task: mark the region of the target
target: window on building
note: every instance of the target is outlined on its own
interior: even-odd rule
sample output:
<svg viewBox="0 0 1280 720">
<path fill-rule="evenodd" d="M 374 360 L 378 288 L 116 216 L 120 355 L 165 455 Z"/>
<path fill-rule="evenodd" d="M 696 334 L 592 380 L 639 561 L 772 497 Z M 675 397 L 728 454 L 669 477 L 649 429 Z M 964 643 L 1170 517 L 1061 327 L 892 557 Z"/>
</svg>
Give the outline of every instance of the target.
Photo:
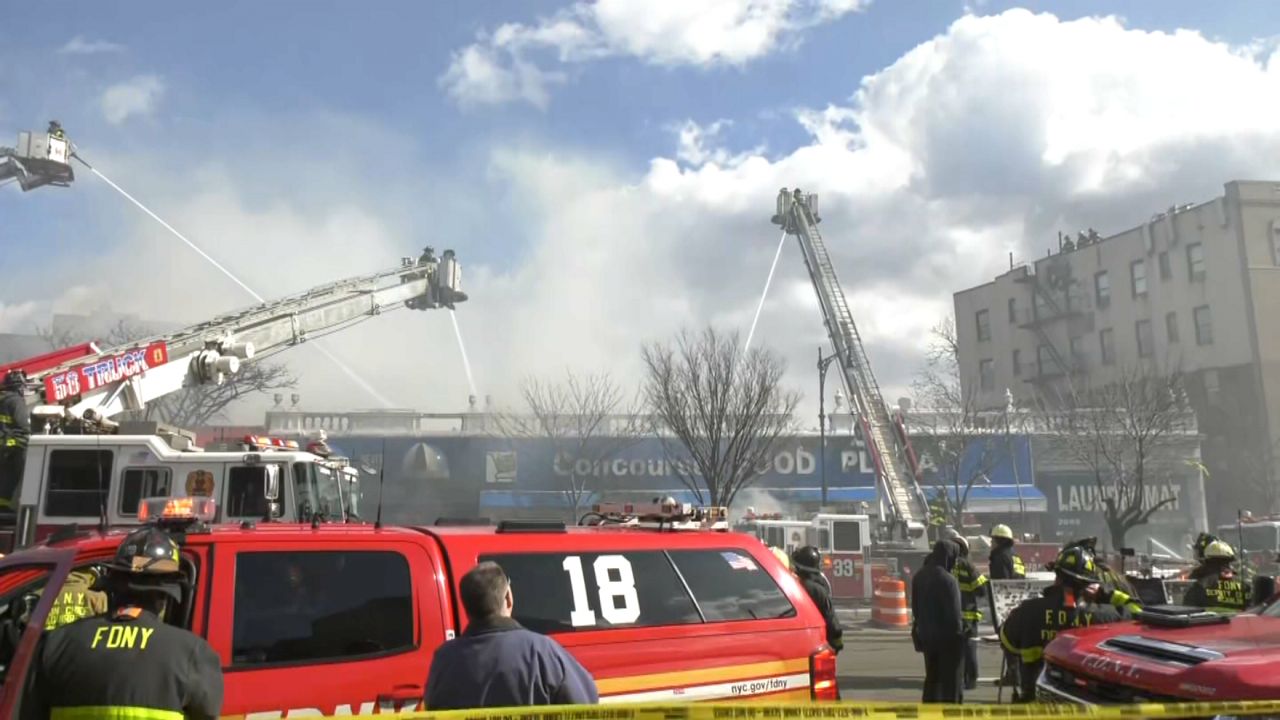
<svg viewBox="0 0 1280 720">
<path fill-rule="evenodd" d="M 1212 324 L 1209 306 L 1202 306 L 1196 307 L 1193 312 L 1197 345 L 1203 346 L 1213 344 Z"/>
<path fill-rule="evenodd" d="M 1172 278 L 1171 264 L 1169 255 L 1167 251 L 1161 251 L 1158 255 L 1158 261 L 1160 276 L 1161 280 L 1168 280 Z"/>
<path fill-rule="evenodd" d="M 514 553 L 480 557 L 480 561 L 495 561 L 509 576 L 517 600 L 514 611 L 515 620 L 529 629 L 542 634 L 593 630 L 612 627 L 658 626 L 701 623 L 698 610 L 665 552 L 657 550 L 606 553 L 586 552 Z"/>
<path fill-rule="evenodd" d="M 1010 324 L 1017 323 L 1017 307 L 1016 298 L 1008 298 L 1008 320 Z"/>
<path fill-rule="evenodd" d="M 1109 306 L 1111 293 L 1110 288 L 1109 276 L 1107 271 L 1102 271 L 1095 274 L 1095 291 L 1096 303 L 1099 308 L 1105 308 Z"/>
<path fill-rule="evenodd" d="M 108 494 L 112 478 L 113 452 L 108 450 L 85 449 L 81 450 L 54 450 L 50 452 L 47 489 L 44 514 L 51 517 L 100 517 Z"/>
<path fill-rule="evenodd" d="M 1037 365 L 1038 373 L 1042 375 L 1048 374 L 1054 369 L 1055 365 L 1051 348 L 1047 345 L 1040 345 L 1037 350 Z"/>
<path fill-rule="evenodd" d="M 1204 255 L 1202 243 L 1194 243 L 1187 246 L 1187 253 L 1189 272 L 1189 276 L 1192 281 L 1203 280 L 1206 276 L 1206 272 Z"/>
<path fill-rule="evenodd" d="M 236 557 L 233 615 L 232 665 L 240 667 L 283 663 L 338 661 L 415 649 L 413 590 L 408 562 L 399 552 L 347 551 L 290 551 L 286 552 L 244 552 Z"/>
<path fill-rule="evenodd" d="M 1147 281 L 1144 260 L 1138 260 L 1131 263 L 1131 273 L 1132 293 L 1135 298 L 1146 295 L 1147 291 Z"/>
<path fill-rule="evenodd" d="M 994 390 L 994 361 L 990 359 L 981 359 L 979 368 L 980 374 L 980 388 L 983 392 Z"/>
<path fill-rule="evenodd" d="M 979 341 L 989 341 L 991 338 L 991 331 L 989 311 L 984 309 L 976 312 L 976 322 L 978 338 Z"/>
<path fill-rule="evenodd" d="M 1153 338 L 1151 324 L 1149 320 L 1138 320 L 1135 325 L 1135 331 L 1137 342 L 1138 353 L 1139 357 L 1149 357 L 1154 353 L 1153 342 Z"/>
<path fill-rule="evenodd" d="M 1070 350 L 1072 357 L 1073 366 L 1078 367 L 1083 366 L 1085 358 L 1084 338 L 1079 336 L 1069 338 Z"/>
<path fill-rule="evenodd" d="M 1113 365 L 1115 361 L 1114 332 L 1113 329 L 1108 328 L 1100 331 L 1099 336 L 1101 356 L 1101 361 L 1103 365 Z"/>
<path fill-rule="evenodd" d="M 740 550 L 727 549 L 723 550 L 673 550 L 668 553 L 693 595 L 707 622 L 789 617 L 795 615 L 795 609 L 767 572 L 763 571 L 750 556 Z M 843 536 L 839 525 L 854 525 L 856 533 L 856 523 L 836 523 L 834 542 L 837 550 L 852 539 Z"/>
<path fill-rule="evenodd" d="M 118 512 L 123 516 L 136 516 L 140 502 L 143 498 L 166 497 L 170 494 L 170 483 L 171 471 L 167 468 L 128 468 L 123 471 Z"/>
<path fill-rule="evenodd" d="M 1014 349 L 1012 352 L 1012 374 L 1015 376 L 1020 376 L 1022 368 L 1021 355 L 1020 350 Z"/>
<path fill-rule="evenodd" d="M 1169 344 L 1178 343 L 1180 340 L 1177 316 L 1176 312 L 1170 312 L 1166 314 L 1166 328 Z"/>
</svg>

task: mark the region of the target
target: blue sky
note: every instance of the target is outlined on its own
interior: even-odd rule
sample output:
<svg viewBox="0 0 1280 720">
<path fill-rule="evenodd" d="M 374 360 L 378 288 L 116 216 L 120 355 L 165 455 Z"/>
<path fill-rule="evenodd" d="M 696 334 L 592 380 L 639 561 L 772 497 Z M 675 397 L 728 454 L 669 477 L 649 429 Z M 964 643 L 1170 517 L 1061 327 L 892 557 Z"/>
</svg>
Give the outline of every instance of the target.
<svg viewBox="0 0 1280 720">
<path fill-rule="evenodd" d="M 1276 166 L 1234 147 L 1232 138 L 1267 131 L 1230 119 L 1267 109 L 1256 95 L 1280 74 L 1273 54 L 1280 25 L 1272 2 L 1049 2 L 1028 4 L 916 0 L 754 0 L 755 14 L 739 17 L 725 1 L 225 2 L 206 4 L 76 2 L 8 7 L 6 25 L 23 28 L 0 45 L 0 141 L 57 117 L 90 160 L 272 296 L 388 262 L 429 242 L 459 249 L 476 302 L 463 317 L 482 383 L 505 395 L 518 373 L 550 371 L 569 347 L 575 362 L 634 375 L 638 342 L 709 321 L 746 329 L 777 238 L 762 215 L 788 177 L 833 195 L 829 224 L 845 285 L 894 387 L 905 387 L 920 356 L 922 330 L 947 309 L 950 292 L 994 274 L 1005 253 L 1037 254 L 1050 227 L 1069 222 L 1121 231 L 1171 203 L 1207 197 L 1238 173 L 1265 174 Z M 109 306 L 165 320 L 192 321 L 246 301 L 98 181 L 82 172 L 76 188 L 25 193 L 0 187 L 0 246 L 9 267 L 31 268 L 0 293 L 0 331 L 24 330 L 48 317 L 48 310 Z M 804 368 L 823 331 L 797 255 L 785 260 L 758 337 Z M 1128 128 L 1168 124 L 1123 142 L 1105 130 L 1078 137 L 1056 123 L 1078 106 L 1124 107 Z M 1183 62 L 1214 69 L 1216 112 L 1187 109 L 1165 85 Z M 1156 143 L 1188 164 L 1142 183 L 1106 185 L 1115 164 L 1142 163 Z M 415 351 L 455 379 L 458 359 L 433 318 Z M 404 398 L 407 406 L 458 402 L 456 383 L 441 380 Z M 494 64 L 498 76 L 449 73 L 469 50 Z M 397 324 L 352 337 L 361 344 L 403 337 Z M 335 376 L 299 361 L 319 394 Z M 417 388 L 413 367 L 396 361 L 386 374 Z M 976 249 L 984 260 L 957 272 L 954 255 Z M 336 393 L 335 402 L 360 404 L 358 394 Z M 1108 61 L 1079 62 L 1073 51 Z M 865 78 L 873 90 L 854 97 Z"/>
</svg>

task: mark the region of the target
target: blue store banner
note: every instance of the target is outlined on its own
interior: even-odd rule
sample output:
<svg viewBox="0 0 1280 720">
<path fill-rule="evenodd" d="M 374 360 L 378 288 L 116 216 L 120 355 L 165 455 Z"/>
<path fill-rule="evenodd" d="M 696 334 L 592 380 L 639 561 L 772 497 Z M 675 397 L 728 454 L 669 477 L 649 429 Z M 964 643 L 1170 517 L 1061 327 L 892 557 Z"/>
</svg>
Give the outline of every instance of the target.
<svg viewBox="0 0 1280 720">
<path fill-rule="evenodd" d="M 669 458 L 662 440 L 650 437 L 621 445 L 614 441 L 602 462 L 588 449 L 584 457 L 573 457 L 571 447 L 558 452 L 551 439 L 510 439 L 477 435 L 371 437 L 334 435 L 328 440 L 335 451 L 352 458 L 355 464 L 382 472 L 384 521 L 400 523 L 430 523 L 441 517 L 470 517 L 545 510 L 543 514 L 561 516 L 574 506 L 574 486 L 580 489 L 579 508 L 601 500 L 640 501 L 667 494 L 685 502 L 699 502 L 680 477 L 680 461 Z M 806 435 L 780 439 L 770 462 L 753 484 L 734 501 L 736 510 L 756 504 L 759 511 L 783 510 L 792 505 L 817 505 L 821 499 L 822 476 L 826 477 L 829 503 L 876 502 L 875 477 L 869 456 L 858 440 L 847 436 L 828 437 L 824 470 L 819 437 Z M 990 504 L 1011 495 L 1043 499 L 1033 486 L 1030 445 L 1025 437 L 1001 443 L 997 462 L 985 461 L 987 481 L 975 485 L 969 502 Z M 373 474 L 362 479 L 361 513 L 371 514 L 379 499 L 379 475 Z M 924 461 L 926 493 L 938 482 Z M 1009 449 L 1017 461 L 1010 462 Z"/>
</svg>

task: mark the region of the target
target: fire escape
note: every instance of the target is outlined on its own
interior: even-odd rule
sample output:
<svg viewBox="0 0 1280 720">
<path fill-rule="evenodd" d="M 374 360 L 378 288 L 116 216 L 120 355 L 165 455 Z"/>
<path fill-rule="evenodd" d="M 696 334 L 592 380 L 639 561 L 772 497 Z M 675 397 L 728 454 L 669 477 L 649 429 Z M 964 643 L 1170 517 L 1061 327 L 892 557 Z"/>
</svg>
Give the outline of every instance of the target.
<svg viewBox="0 0 1280 720">
<path fill-rule="evenodd" d="M 1053 331 L 1071 320 L 1085 317 L 1087 298 L 1071 278 L 1069 264 L 1055 262 L 1041 272 L 1027 272 L 1015 281 L 1031 286 L 1032 306 L 1018 318 L 1020 327 L 1034 333 L 1037 340 L 1035 371 L 1027 381 L 1040 384 L 1048 383 L 1083 372 L 1083 358 L 1069 349 L 1064 353 L 1055 341 Z M 1068 337 L 1072 336 L 1069 330 L 1060 334 Z"/>
</svg>

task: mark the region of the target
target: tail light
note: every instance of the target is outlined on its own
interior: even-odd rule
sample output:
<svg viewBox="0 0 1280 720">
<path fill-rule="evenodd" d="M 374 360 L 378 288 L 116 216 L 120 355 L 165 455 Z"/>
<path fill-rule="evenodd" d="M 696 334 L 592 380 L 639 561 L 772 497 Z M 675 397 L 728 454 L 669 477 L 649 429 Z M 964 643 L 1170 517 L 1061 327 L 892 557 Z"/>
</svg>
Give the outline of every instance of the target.
<svg viewBox="0 0 1280 720">
<path fill-rule="evenodd" d="M 815 701 L 834 701 L 839 700 L 837 680 L 837 672 L 836 653 L 829 647 L 824 645 L 820 650 L 810 656 L 811 699 Z"/>
</svg>

